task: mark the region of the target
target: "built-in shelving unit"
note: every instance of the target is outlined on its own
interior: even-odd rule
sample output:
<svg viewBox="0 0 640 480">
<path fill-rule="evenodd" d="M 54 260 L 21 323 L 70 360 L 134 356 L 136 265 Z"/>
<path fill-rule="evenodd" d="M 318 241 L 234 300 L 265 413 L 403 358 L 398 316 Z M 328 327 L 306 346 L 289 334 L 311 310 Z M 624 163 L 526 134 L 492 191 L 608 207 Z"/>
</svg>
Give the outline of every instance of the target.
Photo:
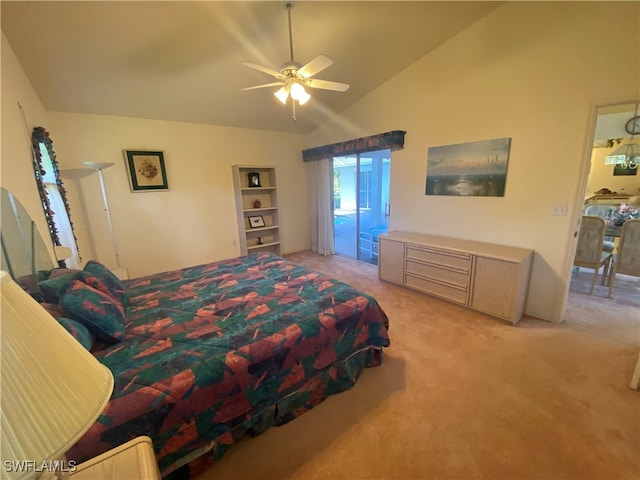
<svg viewBox="0 0 640 480">
<path fill-rule="evenodd" d="M 281 256 L 281 245 L 280 226 L 277 193 L 276 171 L 274 166 L 258 165 L 233 165 L 233 176 L 241 255 L 245 255 L 258 251 L 270 251 Z M 256 175 L 259 181 L 255 182 Z"/>
</svg>

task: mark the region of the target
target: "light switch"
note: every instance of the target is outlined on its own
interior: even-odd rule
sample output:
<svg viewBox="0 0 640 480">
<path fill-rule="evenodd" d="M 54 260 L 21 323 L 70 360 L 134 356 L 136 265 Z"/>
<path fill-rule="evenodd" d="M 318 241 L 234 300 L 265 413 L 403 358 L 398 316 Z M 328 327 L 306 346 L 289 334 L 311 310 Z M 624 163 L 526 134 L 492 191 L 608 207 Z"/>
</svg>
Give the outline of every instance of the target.
<svg viewBox="0 0 640 480">
<path fill-rule="evenodd" d="M 568 204 L 564 203 L 560 204 L 556 204 L 553 208 L 553 212 L 552 215 L 555 216 L 566 216 L 568 211 Z"/>
</svg>

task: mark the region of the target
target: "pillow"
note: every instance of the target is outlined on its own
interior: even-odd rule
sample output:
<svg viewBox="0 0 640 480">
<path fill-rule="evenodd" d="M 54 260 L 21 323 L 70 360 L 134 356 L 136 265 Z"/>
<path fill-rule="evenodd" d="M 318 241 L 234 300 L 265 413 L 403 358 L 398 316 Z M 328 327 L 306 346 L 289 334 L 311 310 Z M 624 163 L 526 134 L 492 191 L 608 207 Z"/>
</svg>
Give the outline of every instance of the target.
<svg viewBox="0 0 640 480">
<path fill-rule="evenodd" d="M 38 283 L 38 285 L 43 294 L 44 298 L 47 303 L 52 303 L 56 304 L 59 303 L 61 297 L 67 290 L 70 286 L 72 282 L 80 272 L 74 270 L 61 274 L 54 275 L 53 277 Z"/>
<path fill-rule="evenodd" d="M 111 298 L 116 302 L 117 302 L 120 308 L 124 309 L 122 302 L 116 297 L 110 289 L 101 279 L 90 273 L 83 271 L 81 271 L 75 279 L 79 280 L 97 290 L 107 295 Z"/>
<path fill-rule="evenodd" d="M 96 261 L 90 259 L 84 267 L 84 271 L 87 272 L 101 280 L 111 292 L 114 297 L 124 306 L 126 303 L 125 289 L 123 284 L 119 278 L 103 265 Z"/>
<path fill-rule="evenodd" d="M 125 318 L 122 306 L 110 296 L 101 292 L 79 280 L 73 280 L 70 287 L 60 299 L 60 305 L 64 314 L 81 322 L 98 339 L 110 341 L 121 341 L 125 335 Z"/>
<path fill-rule="evenodd" d="M 55 268 L 50 270 L 45 278 L 41 279 L 42 280 L 56 278 L 60 276 L 65 275 L 71 273 L 77 273 L 81 271 L 82 270 L 77 269 L 63 268 Z"/>
<path fill-rule="evenodd" d="M 78 321 L 65 317 L 60 317 L 55 319 L 84 347 L 88 350 L 90 350 L 94 343 L 94 336 L 89 331 L 86 326 Z"/>
</svg>

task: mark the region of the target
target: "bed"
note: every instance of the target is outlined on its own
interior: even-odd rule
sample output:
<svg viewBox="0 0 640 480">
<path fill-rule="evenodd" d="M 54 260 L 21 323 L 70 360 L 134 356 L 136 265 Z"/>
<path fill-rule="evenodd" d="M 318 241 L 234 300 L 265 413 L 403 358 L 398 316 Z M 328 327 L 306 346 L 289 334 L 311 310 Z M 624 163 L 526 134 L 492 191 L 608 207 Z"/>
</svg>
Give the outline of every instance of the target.
<svg viewBox="0 0 640 480">
<path fill-rule="evenodd" d="M 121 281 L 96 262 L 89 262 L 82 272 L 61 272 L 40 283 L 47 297 L 43 303 L 54 314 L 87 326 L 94 341 L 87 347 L 114 373 L 115 389 L 106 411 L 66 456 L 80 462 L 142 434 L 152 438 L 163 478 L 194 476 L 220 458 L 233 443 L 246 434 L 256 435 L 275 425 L 283 425 L 322 402 L 327 397 L 353 387 L 363 368 L 380 365 L 383 347 L 389 346 L 388 318 L 374 298 L 344 283 L 269 253 L 256 253 L 247 256 Z M 97 313 L 110 321 L 122 313 L 124 328 L 110 338 L 103 335 L 105 326 L 91 327 L 91 317 L 99 308 L 78 293 L 85 294 L 90 289 L 115 300 L 116 309 Z"/>
</svg>

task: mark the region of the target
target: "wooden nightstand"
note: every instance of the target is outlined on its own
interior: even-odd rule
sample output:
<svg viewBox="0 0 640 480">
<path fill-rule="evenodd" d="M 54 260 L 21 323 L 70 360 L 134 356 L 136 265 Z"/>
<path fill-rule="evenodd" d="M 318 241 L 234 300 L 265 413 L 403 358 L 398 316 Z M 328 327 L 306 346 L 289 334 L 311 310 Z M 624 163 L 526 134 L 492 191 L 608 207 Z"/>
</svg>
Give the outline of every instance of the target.
<svg viewBox="0 0 640 480">
<path fill-rule="evenodd" d="M 128 442 L 78 465 L 76 470 L 69 475 L 72 480 L 161 480 L 161 478 L 150 437 L 142 436 Z"/>
</svg>

